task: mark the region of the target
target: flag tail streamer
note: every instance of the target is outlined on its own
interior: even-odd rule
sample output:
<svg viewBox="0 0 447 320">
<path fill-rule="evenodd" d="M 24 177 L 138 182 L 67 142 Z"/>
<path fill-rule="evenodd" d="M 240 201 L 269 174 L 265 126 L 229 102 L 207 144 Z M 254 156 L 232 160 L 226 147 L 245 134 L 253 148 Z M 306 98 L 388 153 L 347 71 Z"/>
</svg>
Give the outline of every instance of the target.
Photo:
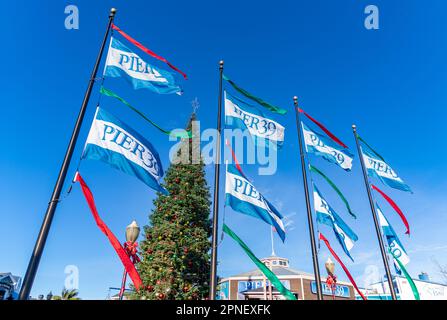
<svg viewBox="0 0 447 320">
<path fill-rule="evenodd" d="M 335 259 L 339 262 L 345 273 L 349 279 L 359 295 L 361 296 L 363 300 L 367 300 L 365 296 L 362 293 L 357 286 L 356 282 L 354 280 L 349 271 L 335 252 L 330 245 L 329 241 L 325 238 L 323 234 L 319 233 L 319 240 L 322 240 L 326 245 L 329 250 Z"/>
<path fill-rule="evenodd" d="M 283 115 L 287 113 L 287 110 L 283 109 L 280 108 L 270 104 L 260 98 L 255 96 L 251 94 L 247 91 L 237 85 L 230 79 L 227 76 L 223 75 L 223 79 L 229 83 L 235 90 L 242 94 L 246 97 L 256 102 L 260 105 L 268 109 L 273 112 Z"/>
<path fill-rule="evenodd" d="M 263 263 L 259 260 L 242 240 L 225 224 L 223 226 L 223 231 L 239 244 L 244 251 L 249 257 L 269 280 L 274 287 L 288 300 L 297 300 L 297 298 L 286 288 L 272 271 Z"/>
<path fill-rule="evenodd" d="M 348 147 L 339 139 L 332 133 L 322 124 L 312 117 L 307 113 L 303 110 L 299 108 L 298 111 L 303 114 L 314 123 L 322 130 L 333 140 L 338 144 L 344 148 L 348 149 Z"/>
<path fill-rule="evenodd" d="M 185 139 L 192 138 L 192 133 L 191 131 L 181 132 L 175 132 L 163 129 L 140 111 L 134 107 L 129 103 L 125 100 L 109 89 L 104 88 L 106 87 L 101 86 L 100 91 L 101 94 L 111 97 L 115 98 L 135 112 L 152 125 L 162 132 L 170 136 L 176 137 L 178 138 Z"/>
<path fill-rule="evenodd" d="M 114 24 L 112 24 L 112 29 L 116 30 L 117 31 L 125 38 L 130 42 L 143 51 L 154 58 L 159 60 L 165 63 L 172 69 L 179 73 L 186 79 L 187 79 L 187 75 L 179 69 L 173 65 L 166 59 L 165 58 L 158 55 L 156 53 L 142 45 L 141 43 L 131 37 Z"/>
<path fill-rule="evenodd" d="M 357 218 L 356 216 L 351 209 L 349 204 L 346 198 L 345 197 L 335 184 L 321 171 L 317 168 L 310 164 L 309 165 L 310 171 L 314 172 L 318 174 L 323 177 L 334 190 L 339 196 L 344 203 L 350 215 L 356 219 Z"/>
<path fill-rule="evenodd" d="M 119 241 L 105 223 L 100 217 L 97 210 L 92 192 L 79 173 L 78 171 L 75 176 L 75 182 L 79 182 L 81 186 L 82 191 L 98 227 L 106 235 L 119 257 L 124 266 L 126 271 L 129 275 L 136 289 L 139 290 L 142 285 L 142 281 L 134 265 L 131 261 L 125 250 Z"/>
<path fill-rule="evenodd" d="M 375 185 L 371 185 L 372 189 L 373 189 L 379 193 L 391 206 L 399 215 L 405 226 L 407 230 L 405 233 L 406 234 L 410 235 L 410 227 L 408 222 L 403 212 L 402 211 L 392 199 L 376 186 Z"/>
<path fill-rule="evenodd" d="M 243 172 L 239 162 L 236 157 L 236 155 L 230 144 L 228 140 L 225 140 L 225 143 L 229 150 L 230 150 L 232 157 L 232 158 L 234 162 L 236 167 L 241 174 L 245 177 L 246 177 Z"/>
<path fill-rule="evenodd" d="M 406 278 L 406 279 L 410 285 L 411 288 L 414 296 L 415 298 L 415 300 L 420 300 L 420 295 L 416 286 L 413 280 L 407 271 L 405 267 L 396 256 L 395 257 L 391 250 L 390 249 L 390 252 L 395 260 L 399 266 L 400 269 Z"/>
</svg>

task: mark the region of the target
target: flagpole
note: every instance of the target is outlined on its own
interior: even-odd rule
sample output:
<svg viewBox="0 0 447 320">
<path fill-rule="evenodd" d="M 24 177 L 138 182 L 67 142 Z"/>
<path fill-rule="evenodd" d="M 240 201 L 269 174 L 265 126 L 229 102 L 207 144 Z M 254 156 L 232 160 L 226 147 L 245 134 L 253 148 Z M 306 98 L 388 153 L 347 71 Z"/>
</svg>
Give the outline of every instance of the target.
<svg viewBox="0 0 447 320">
<path fill-rule="evenodd" d="M 57 180 L 49 203 L 45 215 L 43 222 L 30 259 L 20 292 L 19 297 L 20 300 L 27 300 L 29 296 L 35 277 L 52 222 L 57 205 L 60 200 L 60 196 L 71 160 L 82 124 L 91 93 L 107 39 L 113 21 L 116 13 L 116 8 L 111 8 L 109 15 L 109 19 L 106 31 L 92 72 L 78 116 L 75 126 L 72 133 Z"/>
<path fill-rule="evenodd" d="M 377 236 L 381 253 L 382 258 L 384 265 L 387 277 L 391 295 L 393 300 L 396 300 L 396 293 L 393 285 L 393 281 L 389 265 L 382 236 L 380 229 L 379 222 L 377 216 L 375 207 L 374 202 L 372 197 L 370 184 L 368 179 L 362 151 L 358 139 L 356 125 L 352 125 L 353 132 L 355 139 L 358 153 L 360 160 L 362 171 L 367 192 L 369 200 L 371 212 L 372 214 Z"/>
<path fill-rule="evenodd" d="M 307 178 L 307 174 L 304 153 L 302 142 L 303 139 L 302 134 L 300 117 L 298 107 L 298 99 L 295 95 L 294 99 L 294 103 L 296 115 L 296 123 L 297 127 L 301 162 L 305 196 L 307 212 L 311 246 L 312 254 L 312 258 L 315 277 L 316 282 L 317 296 L 318 300 L 323 300 L 321 281 L 318 259 L 315 237 L 314 227 L 308 187 Z"/>
<path fill-rule="evenodd" d="M 216 156 L 214 184 L 213 214 L 212 240 L 211 255 L 210 291 L 210 300 L 215 300 L 216 296 L 217 274 L 217 249 L 218 227 L 219 192 L 220 164 L 220 150 L 221 130 L 222 96 L 222 88 L 223 74 L 224 62 L 222 59 L 219 63 L 219 92 L 218 103 L 217 126 L 218 136 L 216 140 Z"/>
</svg>

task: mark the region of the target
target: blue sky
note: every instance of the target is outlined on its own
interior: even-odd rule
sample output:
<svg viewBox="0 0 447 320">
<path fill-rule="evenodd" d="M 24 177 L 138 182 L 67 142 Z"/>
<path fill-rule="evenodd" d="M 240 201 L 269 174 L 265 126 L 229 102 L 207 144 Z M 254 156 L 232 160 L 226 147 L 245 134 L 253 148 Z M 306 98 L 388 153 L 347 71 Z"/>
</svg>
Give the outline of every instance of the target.
<svg viewBox="0 0 447 320">
<path fill-rule="evenodd" d="M 404 235 L 405 230 L 397 215 L 383 202 L 381 207 L 400 236 L 411 258 L 408 270 L 414 276 L 424 270 L 435 280 L 441 280 L 432 259 L 447 265 L 447 244 L 445 237 L 447 215 L 444 124 L 446 115 L 446 28 L 444 16 L 447 5 L 444 1 L 431 1 L 429 7 L 421 1 L 311 1 L 244 2 L 229 0 L 219 4 L 208 1 L 151 1 L 74 1 L 80 11 L 80 30 L 64 29 L 65 4 L 46 0 L 38 3 L 19 1 L 11 2 L 0 12 L 5 52 L 0 83 L 2 95 L 2 149 L 0 159 L 0 217 L 3 240 L 0 244 L 0 271 L 23 276 L 54 184 L 104 31 L 110 6 L 118 7 L 116 24 L 154 51 L 166 57 L 190 76 L 188 82 L 176 77 L 186 90 L 183 96 L 162 96 L 143 90 L 133 91 L 123 79 L 106 79 L 106 84 L 166 128 L 184 127 L 191 111 L 191 102 L 196 96 L 201 104 L 198 114 L 203 129 L 215 126 L 219 59 L 225 59 L 225 73 L 246 89 L 277 105 L 292 111 L 291 97 L 297 95 L 303 108 L 326 125 L 355 151 L 351 125 L 356 122 L 360 134 L 383 155 L 414 191 L 413 195 L 382 187 L 396 201 L 407 215 L 412 229 L 411 238 Z M 79 268 L 79 286 L 81 298 L 105 298 L 109 287 L 119 286 L 122 273 L 120 261 L 102 233 L 97 228 L 78 186 L 59 204 L 31 295 L 60 292 L 64 284 L 64 266 L 75 265 Z M 274 119 L 286 127 L 285 144 L 279 155 L 279 170 L 274 176 L 256 176 L 256 166 L 243 167 L 260 191 L 286 215 L 290 215 L 295 224 L 284 245 L 275 239 L 276 254 L 290 258 L 293 267 L 310 272 L 312 268 L 294 118 L 291 112 L 284 117 L 273 115 Z M 359 235 L 359 240 L 352 252 L 355 263 L 348 261 L 328 228 L 320 227 L 344 260 L 361 286 L 371 276 L 384 274 L 357 157 L 352 172 L 348 173 L 321 159 L 310 157 L 311 161 L 325 171 L 346 194 L 359 218 L 355 221 L 349 218 L 343 205 L 321 180 L 316 181 L 320 190 Z M 94 193 L 100 214 L 117 235 L 123 239 L 125 226 L 135 219 L 142 225 L 146 224 L 153 205 L 154 193 L 139 181 L 99 162 L 83 161 L 81 172 Z M 227 209 L 225 222 L 261 257 L 270 255 L 269 226 Z M 140 132 L 158 148 L 164 167 L 168 167 L 168 152 L 173 142 L 110 98 L 103 98 L 100 104 Z M 226 237 L 219 248 L 219 275 L 226 276 L 255 268 L 253 264 L 231 240 Z M 99 96 L 97 85 L 92 96 L 68 178 L 73 176 Z M 364 7 L 374 3 L 380 8 L 380 30 L 373 31 L 364 29 Z M 329 254 L 323 248 L 319 257 L 322 266 Z M 208 180 L 212 185 L 213 169 L 210 165 L 207 169 Z M 147 58 L 160 68 L 165 66 Z M 346 279 L 339 268 L 339 278 Z"/>
</svg>

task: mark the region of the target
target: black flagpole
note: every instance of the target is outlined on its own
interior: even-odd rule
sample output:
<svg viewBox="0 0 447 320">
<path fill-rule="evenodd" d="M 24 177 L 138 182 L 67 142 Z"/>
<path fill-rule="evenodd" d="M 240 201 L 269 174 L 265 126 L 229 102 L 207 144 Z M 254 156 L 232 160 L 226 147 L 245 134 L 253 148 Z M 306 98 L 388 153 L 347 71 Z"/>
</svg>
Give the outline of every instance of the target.
<svg viewBox="0 0 447 320">
<path fill-rule="evenodd" d="M 112 8 L 109 15 L 109 19 L 106 32 L 103 39 L 89 82 L 80 110 L 62 165 L 49 203 L 45 215 L 38 237 L 36 241 L 32 255 L 30 259 L 20 292 L 19 299 L 22 300 L 27 300 L 29 296 L 35 277 L 43 251 L 51 225 L 57 205 L 60 200 L 60 196 L 75 147 L 89 100 L 103 52 L 108 36 L 110 29 L 116 13 L 116 9 Z"/>
<path fill-rule="evenodd" d="M 218 105 L 217 126 L 218 136 L 216 142 L 216 160 L 215 167 L 214 188 L 213 211 L 212 243 L 211 252 L 212 255 L 211 260 L 210 289 L 210 294 L 209 299 L 214 301 L 216 296 L 217 274 L 217 249 L 218 227 L 219 194 L 220 162 L 220 156 L 221 128 L 222 99 L 222 88 L 223 72 L 224 62 L 222 59 L 219 63 L 219 90 Z"/>
<path fill-rule="evenodd" d="M 358 139 L 356 127 L 354 124 L 352 127 L 356 143 L 358 154 L 361 163 L 362 171 L 367 192 L 369 200 L 371 211 L 373 218 L 380 249 L 387 277 L 391 295 L 393 300 L 396 300 L 396 295 L 394 287 L 388 260 L 385 249 L 381 231 L 380 230 L 379 222 L 377 216 L 375 207 L 374 202 L 372 197 L 370 184 L 368 179 L 362 152 Z"/>
<path fill-rule="evenodd" d="M 316 244 L 311 205 L 310 204 L 310 200 L 307 179 L 307 174 L 305 160 L 304 152 L 302 142 L 303 139 L 302 134 L 300 117 L 298 107 L 298 99 L 295 95 L 294 99 L 294 103 L 296 115 L 296 123 L 297 127 L 299 144 L 301 165 L 302 167 L 302 172 L 304 187 L 309 229 L 312 254 L 313 267 L 314 269 L 316 283 L 317 295 L 318 300 L 323 300 L 321 281 Z"/>
</svg>

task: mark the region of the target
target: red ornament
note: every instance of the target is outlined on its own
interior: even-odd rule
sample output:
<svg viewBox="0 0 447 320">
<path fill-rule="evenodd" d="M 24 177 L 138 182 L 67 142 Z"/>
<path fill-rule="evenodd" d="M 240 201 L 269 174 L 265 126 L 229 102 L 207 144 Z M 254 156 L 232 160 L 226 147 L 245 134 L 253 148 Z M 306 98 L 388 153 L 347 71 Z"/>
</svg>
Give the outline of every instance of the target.
<svg viewBox="0 0 447 320">
<path fill-rule="evenodd" d="M 148 285 L 147 287 L 147 291 L 152 292 L 153 292 L 154 289 L 152 285 Z"/>
<path fill-rule="evenodd" d="M 162 300 L 163 299 L 165 298 L 165 294 L 161 293 L 159 293 L 158 296 L 158 298 Z"/>
<path fill-rule="evenodd" d="M 189 291 L 189 289 L 186 285 L 184 288 L 183 286 L 183 292 L 185 293 Z"/>
<path fill-rule="evenodd" d="M 183 250 L 185 254 L 187 254 L 189 250 L 187 249 L 189 248 L 184 248 Z"/>
<path fill-rule="evenodd" d="M 149 254 L 152 254 L 153 252 L 153 250 L 152 249 L 148 249 L 146 252 Z"/>
</svg>

